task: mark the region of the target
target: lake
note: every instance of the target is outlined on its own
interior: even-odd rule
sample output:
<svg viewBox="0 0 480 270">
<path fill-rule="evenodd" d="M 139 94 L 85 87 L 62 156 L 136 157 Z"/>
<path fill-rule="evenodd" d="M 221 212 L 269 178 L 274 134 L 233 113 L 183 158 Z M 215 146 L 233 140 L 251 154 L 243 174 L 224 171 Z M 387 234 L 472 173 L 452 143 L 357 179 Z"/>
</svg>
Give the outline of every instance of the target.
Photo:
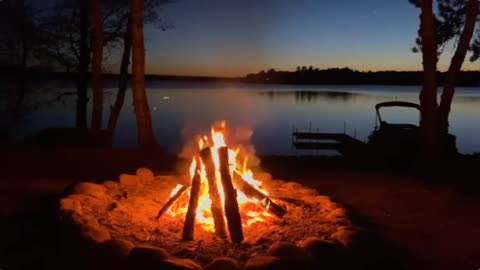
<svg viewBox="0 0 480 270">
<path fill-rule="evenodd" d="M 344 132 L 365 142 L 375 125 L 375 104 L 385 101 L 398 100 L 418 103 L 419 86 L 394 86 L 364 85 L 360 86 L 316 85 L 263 85 L 238 83 L 178 82 L 150 81 L 146 85 L 156 136 L 160 144 L 173 153 L 179 153 L 186 142 L 191 141 L 195 134 L 206 133 L 215 121 L 226 120 L 231 128 L 244 139 L 251 136 L 250 140 L 259 154 L 296 155 L 315 153 L 310 151 L 300 151 L 292 148 L 292 129 L 325 132 Z M 460 152 L 466 153 L 480 152 L 480 127 L 478 117 L 480 113 L 480 88 L 457 88 L 450 118 L 450 131 L 457 136 L 457 146 Z M 50 102 L 35 109 L 15 131 L 18 138 L 22 138 L 44 128 L 59 126 L 74 126 L 75 118 L 75 96 L 61 102 Z M 114 146 L 124 148 L 136 147 L 136 123 L 132 103 L 131 91 L 128 91 L 114 138 Z M 418 123 L 420 113 L 414 109 L 392 109 L 386 108 L 382 115 L 388 122 L 399 122 Z M 116 88 L 112 87 L 106 90 L 104 122 L 108 120 L 109 109 L 115 97 Z M 73 89 L 47 90 L 41 96 L 44 101 L 49 100 L 59 92 Z"/>
</svg>

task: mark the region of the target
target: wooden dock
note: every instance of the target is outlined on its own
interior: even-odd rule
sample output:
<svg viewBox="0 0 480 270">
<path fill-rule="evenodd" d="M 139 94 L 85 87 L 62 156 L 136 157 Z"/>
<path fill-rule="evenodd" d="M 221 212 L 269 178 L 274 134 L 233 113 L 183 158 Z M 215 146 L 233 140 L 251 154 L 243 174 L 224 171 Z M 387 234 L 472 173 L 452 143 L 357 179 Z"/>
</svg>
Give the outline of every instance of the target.
<svg viewBox="0 0 480 270">
<path fill-rule="evenodd" d="M 343 133 L 325 133 L 303 132 L 296 132 L 294 131 L 292 135 L 292 142 L 293 146 L 297 149 L 304 150 L 335 150 L 342 154 L 346 156 L 348 155 L 361 154 L 366 146 L 365 143 L 355 138 Z"/>
</svg>

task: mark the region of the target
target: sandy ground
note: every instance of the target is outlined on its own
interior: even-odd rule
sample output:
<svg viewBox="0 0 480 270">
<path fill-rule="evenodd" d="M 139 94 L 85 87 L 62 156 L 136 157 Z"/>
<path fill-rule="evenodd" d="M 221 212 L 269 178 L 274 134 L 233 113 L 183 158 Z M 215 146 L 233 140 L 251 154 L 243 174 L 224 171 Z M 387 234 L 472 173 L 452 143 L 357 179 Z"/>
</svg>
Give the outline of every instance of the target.
<svg viewBox="0 0 480 270">
<path fill-rule="evenodd" d="M 332 162 L 321 159 L 310 159 L 263 157 L 262 168 L 271 173 L 275 179 L 293 180 L 317 189 L 319 193 L 327 195 L 349 207 L 356 215 L 357 221 L 379 232 L 381 236 L 395 247 L 405 269 L 478 269 L 480 265 L 480 231 L 480 196 L 478 175 L 452 169 L 434 175 L 414 173 L 404 170 L 380 170 L 372 166 L 368 168 L 338 165 L 339 161 Z M 172 173 L 178 166 L 176 160 L 169 156 L 151 152 L 112 150 L 100 150 L 1 146 L 2 152 L 0 176 L 0 257 L 0 268 L 7 269 L 54 268 L 58 262 L 52 262 L 57 246 L 55 238 L 57 228 L 53 226 L 56 216 L 57 201 L 71 184 L 81 181 L 101 181 L 115 179 L 122 173 L 133 173 L 137 167 L 149 167 L 159 174 Z"/>
</svg>

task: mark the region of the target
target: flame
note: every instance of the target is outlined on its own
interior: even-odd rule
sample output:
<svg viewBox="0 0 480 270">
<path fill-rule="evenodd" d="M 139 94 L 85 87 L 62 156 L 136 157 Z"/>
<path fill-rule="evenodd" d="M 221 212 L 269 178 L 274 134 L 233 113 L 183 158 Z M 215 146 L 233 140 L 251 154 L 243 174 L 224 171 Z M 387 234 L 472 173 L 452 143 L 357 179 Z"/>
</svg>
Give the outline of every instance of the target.
<svg viewBox="0 0 480 270">
<path fill-rule="evenodd" d="M 200 174 L 202 186 L 201 187 L 199 201 L 196 218 L 198 223 L 207 231 L 214 231 L 214 223 L 212 214 L 210 209 L 212 203 L 208 193 L 208 183 L 205 168 L 201 163 L 201 170 L 197 170 L 197 163 L 202 161 L 193 157 L 189 170 L 191 180 L 196 173 Z M 216 177 L 222 204 L 224 206 L 225 201 L 225 196 L 219 169 L 220 165 L 220 160 L 218 152 L 219 148 L 227 146 L 226 137 L 227 126 L 225 121 L 222 121 L 218 128 L 212 127 L 210 137 L 204 136 L 198 140 L 198 146 L 200 150 L 210 146 L 215 167 Z M 237 189 L 237 200 L 242 218 L 243 226 L 249 226 L 255 223 L 261 223 L 273 218 L 267 211 L 257 206 L 257 201 L 247 197 L 243 192 Z M 253 173 L 248 167 L 248 158 L 244 158 L 242 162 L 239 157 L 240 148 L 232 149 L 228 147 L 228 158 L 230 174 L 233 176 L 234 173 L 240 175 L 244 180 L 263 193 L 268 195 L 268 192 L 262 188 L 261 182 L 254 177 Z M 174 210 L 170 209 L 167 213 L 172 216 L 176 216 L 185 215 L 188 209 L 188 205 Z M 182 186 L 178 185 L 172 192 L 170 197 L 174 195 Z"/>
<path fill-rule="evenodd" d="M 169 197 L 173 197 L 183 186 L 179 184 L 177 184 L 177 186 L 171 191 L 173 192 L 171 192 Z M 177 214 L 176 212 L 172 210 L 172 208 L 168 209 L 167 213 L 168 213 L 172 216 L 176 216 Z"/>
</svg>

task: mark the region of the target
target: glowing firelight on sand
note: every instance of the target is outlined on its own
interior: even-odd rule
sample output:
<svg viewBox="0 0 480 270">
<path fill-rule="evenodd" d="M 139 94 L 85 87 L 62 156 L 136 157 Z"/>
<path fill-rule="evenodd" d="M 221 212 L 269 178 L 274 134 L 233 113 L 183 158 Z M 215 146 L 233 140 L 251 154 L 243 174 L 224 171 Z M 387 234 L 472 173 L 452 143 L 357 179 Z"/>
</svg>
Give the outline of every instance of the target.
<svg viewBox="0 0 480 270">
<path fill-rule="evenodd" d="M 213 159 L 217 176 L 216 177 L 222 204 L 224 207 L 225 201 L 224 190 L 221 181 L 220 170 L 219 172 L 220 162 L 218 152 L 219 147 L 227 146 L 225 138 L 226 124 L 224 120 L 220 125 L 219 130 L 212 127 L 210 139 L 206 136 L 199 140 L 198 145 L 200 149 L 210 145 L 212 151 Z M 206 175 L 205 166 L 201 166 L 202 170 L 199 172 L 201 177 L 201 188 L 196 218 L 197 223 L 201 224 L 204 229 L 208 231 L 214 231 L 214 222 L 211 210 L 211 201 L 208 191 L 208 183 Z M 273 217 L 267 211 L 257 206 L 255 200 L 247 197 L 244 193 L 237 189 L 237 199 L 242 219 L 242 224 L 244 227 L 259 222 L 265 222 L 267 218 Z M 248 183 L 266 195 L 268 195 L 267 191 L 263 189 L 260 181 L 254 178 L 253 172 L 247 166 L 248 158 L 244 158 L 243 162 L 239 160 L 239 149 L 234 149 L 228 148 L 229 166 L 231 176 L 238 174 Z M 185 206 L 180 208 L 174 209 L 170 208 L 167 213 L 171 216 L 185 216 L 189 206 Z M 191 180 L 195 172 L 197 166 L 195 157 L 190 164 L 189 177 Z M 170 197 L 172 197 L 176 192 L 182 188 L 182 185 L 177 185 L 171 192 Z M 186 194 L 190 195 L 190 191 Z"/>
</svg>

